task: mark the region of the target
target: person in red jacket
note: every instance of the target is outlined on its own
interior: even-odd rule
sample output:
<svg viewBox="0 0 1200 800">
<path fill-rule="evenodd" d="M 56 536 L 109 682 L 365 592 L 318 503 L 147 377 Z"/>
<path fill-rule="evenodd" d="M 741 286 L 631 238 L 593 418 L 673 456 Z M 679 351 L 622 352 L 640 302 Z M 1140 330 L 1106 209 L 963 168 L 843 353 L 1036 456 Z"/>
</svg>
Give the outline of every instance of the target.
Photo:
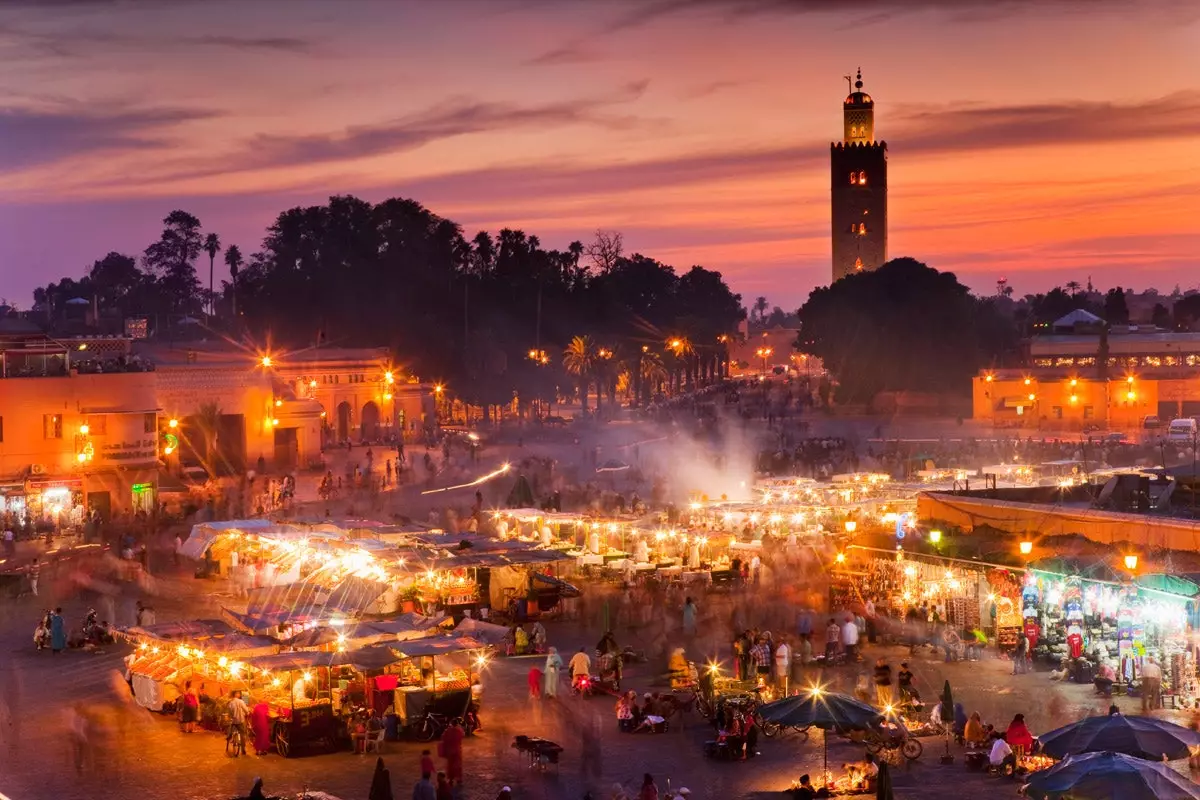
<svg viewBox="0 0 1200 800">
<path fill-rule="evenodd" d="M 1034 738 L 1025 723 L 1023 714 L 1016 714 L 1005 733 L 1005 740 L 1013 750 L 1026 755 L 1033 752 Z"/>
<path fill-rule="evenodd" d="M 455 718 L 443 734 L 439 746 L 439 754 L 446 759 L 446 771 L 447 778 L 451 784 L 461 784 L 463 779 L 462 758 L 462 744 L 465 734 L 461 724 L 461 719 Z"/>
</svg>

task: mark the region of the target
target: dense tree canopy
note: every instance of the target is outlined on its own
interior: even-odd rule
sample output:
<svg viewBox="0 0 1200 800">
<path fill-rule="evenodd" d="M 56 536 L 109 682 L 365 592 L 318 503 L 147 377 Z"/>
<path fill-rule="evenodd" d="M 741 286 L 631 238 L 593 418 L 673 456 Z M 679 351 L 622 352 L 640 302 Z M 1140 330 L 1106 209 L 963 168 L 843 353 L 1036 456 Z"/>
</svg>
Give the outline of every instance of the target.
<svg viewBox="0 0 1200 800">
<path fill-rule="evenodd" d="M 902 390 L 963 393 L 969 389 L 971 375 L 1013 344 L 1015 334 L 1010 323 L 996 313 L 991 299 L 977 299 L 950 273 L 941 273 L 911 258 L 900 258 L 885 263 L 878 270 L 854 274 L 813 292 L 799 312 L 801 327 L 799 348 L 820 357 L 838 383 L 838 398 L 851 402 L 868 402 L 881 390 Z"/>
<path fill-rule="evenodd" d="M 625 255 L 620 233 L 599 230 L 593 243 L 572 242 L 564 251 L 543 248 L 538 238 L 516 229 L 477 233 L 468 241 L 459 225 L 434 214 L 413 200 L 394 198 L 375 204 L 351 196 L 338 196 L 319 206 L 292 208 L 281 213 L 267 231 L 260 250 L 245 259 L 234 244 L 223 255 L 232 277 L 217 291 L 208 325 L 228 333 L 294 350 L 318 346 L 388 346 L 410 370 L 426 379 L 448 382 L 457 393 L 474 402 L 488 404 L 553 397 L 556 391 L 587 384 L 610 397 L 621 380 L 643 399 L 663 380 L 680 386 L 715 377 L 726 366 L 727 345 L 744 315 L 739 296 L 731 292 L 718 273 L 696 265 L 680 275 L 670 266 L 639 254 Z M 165 218 L 163 236 L 145 250 L 140 271 L 133 259 L 114 253 L 97 263 L 87 285 L 67 279 L 37 291 L 34 301 L 45 310 L 78 294 L 129 314 L 199 314 L 206 298 L 196 275 L 195 263 L 205 252 L 211 266 L 221 253 L 220 238 L 204 232 L 196 216 L 177 210 Z M 576 337 L 586 337 L 588 349 L 582 371 L 569 373 L 562 354 Z"/>
</svg>

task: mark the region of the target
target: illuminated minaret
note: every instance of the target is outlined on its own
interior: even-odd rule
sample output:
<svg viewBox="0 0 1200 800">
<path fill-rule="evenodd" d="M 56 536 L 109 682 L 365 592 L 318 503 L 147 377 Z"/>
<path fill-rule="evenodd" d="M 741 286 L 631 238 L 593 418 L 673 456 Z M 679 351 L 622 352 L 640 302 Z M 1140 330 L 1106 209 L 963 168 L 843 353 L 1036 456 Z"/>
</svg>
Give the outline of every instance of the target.
<svg viewBox="0 0 1200 800">
<path fill-rule="evenodd" d="M 831 144 L 832 244 L 832 277 L 834 281 L 854 272 L 876 269 L 887 260 L 887 174 L 886 143 L 875 140 L 874 123 L 874 102 L 870 95 L 862 91 L 861 68 L 843 107 L 844 127 L 843 140 Z"/>
</svg>

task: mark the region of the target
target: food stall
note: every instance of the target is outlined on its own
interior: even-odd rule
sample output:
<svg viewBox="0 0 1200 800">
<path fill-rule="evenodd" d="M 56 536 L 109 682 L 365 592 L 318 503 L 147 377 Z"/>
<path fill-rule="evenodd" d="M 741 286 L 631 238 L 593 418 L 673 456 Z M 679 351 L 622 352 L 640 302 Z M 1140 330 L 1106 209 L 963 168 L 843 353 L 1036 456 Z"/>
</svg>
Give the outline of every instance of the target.
<svg viewBox="0 0 1200 800">
<path fill-rule="evenodd" d="M 381 705 L 391 705 L 403 729 L 412 726 L 427 710 L 442 713 L 449 717 L 462 716 L 472 701 L 478 702 L 479 671 L 487 662 L 488 646 L 470 636 L 455 635 L 411 640 L 390 646 L 396 657 L 379 675 L 373 677 L 376 692 L 375 707 L 379 711 Z"/>
<path fill-rule="evenodd" d="M 280 756 L 288 757 L 300 749 L 320 748 L 332 752 L 349 740 L 347 721 L 352 709 L 365 705 L 368 699 L 367 675 L 382 670 L 397 660 L 396 654 L 384 645 L 330 653 L 317 651 L 282 653 L 247 660 L 249 704 L 267 703 L 271 722 L 271 740 Z"/>
<path fill-rule="evenodd" d="M 222 698 L 239 682 L 226 669 L 227 665 L 252 656 L 273 653 L 279 645 L 269 637 L 244 634 L 220 620 L 197 620 L 131 628 L 113 633 L 136 646 L 134 651 L 125 658 L 126 676 L 137 703 L 148 710 L 174 714 L 177 699 L 183 694 L 187 681 L 193 681 L 198 694 L 208 697 Z"/>
</svg>

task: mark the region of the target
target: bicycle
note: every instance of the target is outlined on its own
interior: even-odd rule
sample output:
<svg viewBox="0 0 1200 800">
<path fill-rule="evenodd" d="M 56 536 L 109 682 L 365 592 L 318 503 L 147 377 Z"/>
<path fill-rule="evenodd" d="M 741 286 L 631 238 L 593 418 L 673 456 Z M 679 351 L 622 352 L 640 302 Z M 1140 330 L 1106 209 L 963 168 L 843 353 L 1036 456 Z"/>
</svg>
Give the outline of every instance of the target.
<svg viewBox="0 0 1200 800">
<path fill-rule="evenodd" d="M 236 757 L 246 754 L 246 749 L 245 736 L 240 726 L 231 723 L 226 740 L 226 754 L 230 757 Z"/>
</svg>

